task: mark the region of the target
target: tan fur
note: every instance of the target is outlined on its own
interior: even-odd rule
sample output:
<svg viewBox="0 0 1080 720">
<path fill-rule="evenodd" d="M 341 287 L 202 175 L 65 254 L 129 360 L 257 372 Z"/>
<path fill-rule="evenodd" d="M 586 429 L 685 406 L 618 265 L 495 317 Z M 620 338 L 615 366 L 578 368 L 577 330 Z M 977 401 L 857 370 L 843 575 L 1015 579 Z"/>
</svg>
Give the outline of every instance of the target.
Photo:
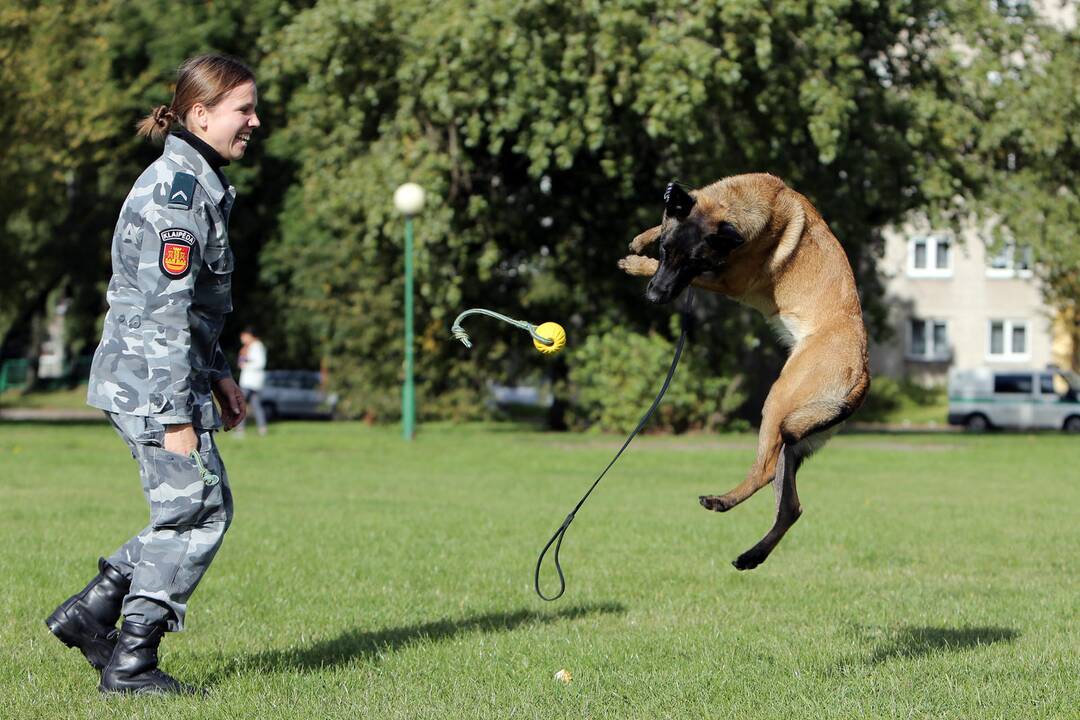
<svg viewBox="0 0 1080 720">
<path fill-rule="evenodd" d="M 696 202 L 688 219 L 705 226 L 728 222 L 737 229 L 747 242 L 732 253 L 721 272 L 696 278 L 692 285 L 728 296 L 761 312 L 789 335 L 790 355 L 766 399 L 762 413 L 757 456 L 744 482 L 721 496 L 702 496 L 701 503 L 710 510 L 727 511 L 772 481 L 777 496 L 776 521 L 767 536 L 733 563 L 740 569 L 751 569 L 764 560 L 801 513 L 795 486 L 795 474 L 801 461 L 818 447 L 837 425 L 861 405 L 869 386 L 866 334 L 852 270 L 842 247 L 811 203 L 774 176 L 762 174 L 732 176 L 691 193 Z M 619 261 L 619 267 L 631 275 L 651 276 L 657 272 L 659 261 L 639 254 L 664 234 L 664 223 L 639 234 L 629 246 L 633 254 Z"/>
</svg>

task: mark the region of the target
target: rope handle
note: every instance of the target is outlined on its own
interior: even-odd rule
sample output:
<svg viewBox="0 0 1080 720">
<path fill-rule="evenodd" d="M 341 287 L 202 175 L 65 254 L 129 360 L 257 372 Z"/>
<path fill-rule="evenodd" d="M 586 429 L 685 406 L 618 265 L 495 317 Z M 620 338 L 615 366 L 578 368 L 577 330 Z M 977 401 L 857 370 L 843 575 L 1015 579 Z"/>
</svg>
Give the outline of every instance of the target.
<svg viewBox="0 0 1080 720">
<path fill-rule="evenodd" d="M 537 326 L 527 322 L 514 319 L 496 312 L 480 308 L 463 311 L 456 319 L 451 329 L 454 338 L 461 341 L 467 348 L 471 349 L 472 345 L 467 333 L 461 325 L 461 321 L 470 314 L 481 314 L 498 319 L 528 332 L 534 340 L 546 346 L 550 346 L 554 343 L 553 339 L 540 335 L 536 332 Z"/>
</svg>

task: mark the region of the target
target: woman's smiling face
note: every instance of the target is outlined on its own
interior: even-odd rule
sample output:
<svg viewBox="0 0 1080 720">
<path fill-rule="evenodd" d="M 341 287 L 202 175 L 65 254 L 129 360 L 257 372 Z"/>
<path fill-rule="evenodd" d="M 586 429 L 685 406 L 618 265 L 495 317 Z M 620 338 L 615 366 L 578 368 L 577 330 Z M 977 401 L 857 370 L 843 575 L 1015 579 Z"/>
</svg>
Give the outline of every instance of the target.
<svg viewBox="0 0 1080 720">
<path fill-rule="evenodd" d="M 216 105 L 210 109 L 198 104 L 191 109 L 192 121 L 189 130 L 211 145 L 223 158 L 229 161 L 239 160 L 244 156 L 253 131 L 261 125 L 255 111 L 257 103 L 257 90 L 254 82 L 246 82 L 234 88 Z"/>
</svg>

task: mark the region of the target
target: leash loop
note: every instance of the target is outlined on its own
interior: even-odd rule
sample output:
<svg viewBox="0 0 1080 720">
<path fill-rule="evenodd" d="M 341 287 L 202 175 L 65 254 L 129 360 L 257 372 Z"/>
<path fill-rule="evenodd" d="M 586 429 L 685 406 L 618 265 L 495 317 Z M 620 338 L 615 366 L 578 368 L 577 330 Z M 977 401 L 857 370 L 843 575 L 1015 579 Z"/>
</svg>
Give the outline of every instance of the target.
<svg viewBox="0 0 1080 720">
<path fill-rule="evenodd" d="M 652 404 L 611 461 L 607 465 L 549 540 L 538 557 L 534 575 L 534 589 L 538 596 L 545 601 L 555 601 L 564 594 L 566 587 L 565 577 L 560 562 L 560 550 L 567 531 L 576 515 L 601 480 L 623 453 L 635 437 L 645 426 L 660 403 L 669 386 L 679 362 L 690 324 L 693 300 L 692 289 L 688 287 L 682 315 L 681 332 L 677 342 L 672 362 L 662 387 Z M 559 591 L 552 596 L 546 596 L 540 588 L 540 572 L 546 555 L 553 544 L 555 544 L 553 557 L 559 580 Z"/>
</svg>

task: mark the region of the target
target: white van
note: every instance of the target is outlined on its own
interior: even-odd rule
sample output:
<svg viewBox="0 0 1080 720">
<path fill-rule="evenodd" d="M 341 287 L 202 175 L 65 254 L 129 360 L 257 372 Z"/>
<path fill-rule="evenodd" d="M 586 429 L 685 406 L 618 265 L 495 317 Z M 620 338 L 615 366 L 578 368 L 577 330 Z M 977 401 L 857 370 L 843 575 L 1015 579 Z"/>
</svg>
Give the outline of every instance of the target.
<svg viewBox="0 0 1080 720">
<path fill-rule="evenodd" d="M 953 369 L 949 372 L 948 391 L 948 422 L 976 432 L 995 427 L 1022 429 L 1056 429 L 1080 433 L 1080 377 L 1073 373 L 1053 368 L 1042 370 L 991 370 L 987 368 L 965 369 Z"/>
</svg>

